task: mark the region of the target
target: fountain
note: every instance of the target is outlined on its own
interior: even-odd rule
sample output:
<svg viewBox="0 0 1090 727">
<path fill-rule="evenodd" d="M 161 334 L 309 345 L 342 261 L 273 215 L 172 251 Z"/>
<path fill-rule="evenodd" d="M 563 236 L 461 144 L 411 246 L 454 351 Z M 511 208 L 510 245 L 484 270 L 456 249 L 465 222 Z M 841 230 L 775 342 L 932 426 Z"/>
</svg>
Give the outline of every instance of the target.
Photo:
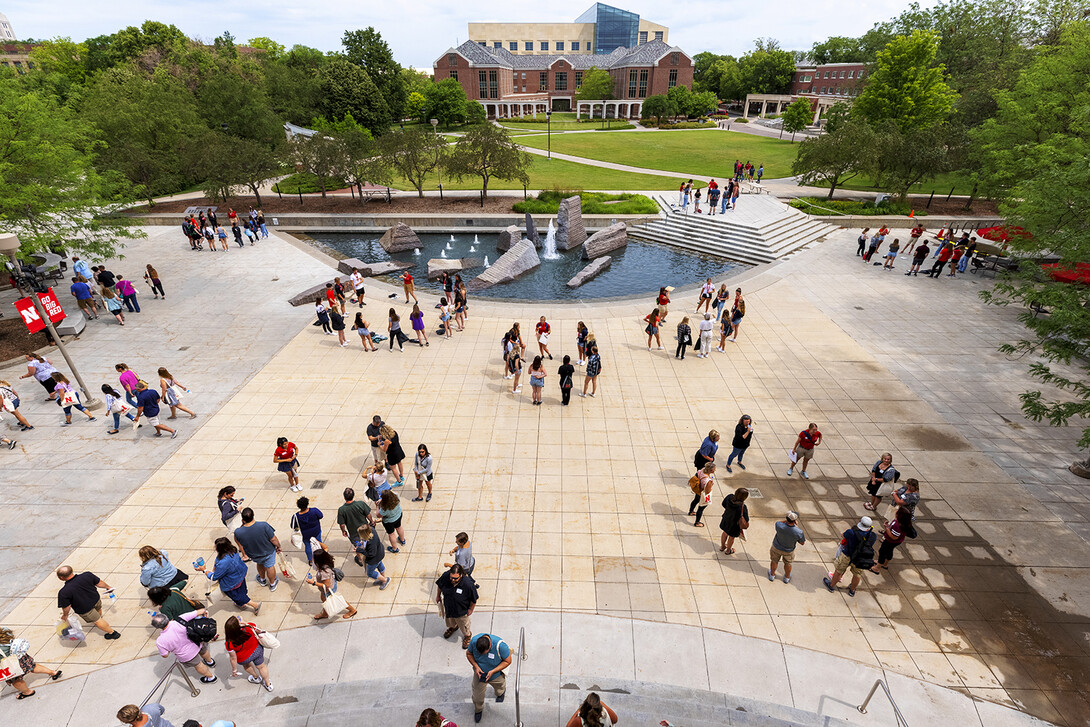
<svg viewBox="0 0 1090 727">
<path fill-rule="evenodd" d="M 478 235 L 474 234 L 474 239 L 472 244 L 474 247 L 479 245 L 479 239 Z"/>
<path fill-rule="evenodd" d="M 421 251 L 420 248 L 414 248 L 413 256 L 417 256 L 421 255 Z"/>
<path fill-rule="evenodd" d="M 453 249 L 451 244 L 448 242 L 445 247 L 446 250 L 451 250 Z"/>
<path fill-rule="evenodd" d="M 442 258 L 446 258 L 447 257 L 445 253 L 447 253 L 446 252 L 445 248 L 444 250 L 441 250 L 441 256 Z"/>
<path fill-rule="evenodd" d="M 450 242 L 454 242 L 456 241 L 454 235 L 451 235 L 450 238 Z"/>
<path fill-rule="evenodd" d="M 489 269 L 490 265 L 487 254 L 484 258 L 484 267 Z"/>
<path fill-rule="evenodd" d="M 556 237 L 556 232 L 552 220 L 550 219 L 546 237 L 544 244 L 544 250 L 542 255 L 542 259 L 551 260 L 561 259 L 557 250 Z"/>
</svg>

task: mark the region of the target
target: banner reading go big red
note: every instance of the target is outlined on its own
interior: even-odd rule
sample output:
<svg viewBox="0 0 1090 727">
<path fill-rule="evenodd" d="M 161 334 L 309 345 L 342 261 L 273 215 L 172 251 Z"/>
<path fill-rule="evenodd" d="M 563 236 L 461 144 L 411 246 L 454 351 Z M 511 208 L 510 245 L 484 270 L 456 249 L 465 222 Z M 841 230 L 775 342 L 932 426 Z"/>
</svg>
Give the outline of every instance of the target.
<svg viewBox="0 0 1090 727">
<path fill-rule="evenodd" d="M 16 301 L 15 305 L 29 333 L 35 333 L 45 329 L 45 324 L 29 296 Z M 66 315 L 52 288 L 45 293 L 38 293 L 38 298 L 51 322 L 56 323 L 65 319 Z"/>
</svg>

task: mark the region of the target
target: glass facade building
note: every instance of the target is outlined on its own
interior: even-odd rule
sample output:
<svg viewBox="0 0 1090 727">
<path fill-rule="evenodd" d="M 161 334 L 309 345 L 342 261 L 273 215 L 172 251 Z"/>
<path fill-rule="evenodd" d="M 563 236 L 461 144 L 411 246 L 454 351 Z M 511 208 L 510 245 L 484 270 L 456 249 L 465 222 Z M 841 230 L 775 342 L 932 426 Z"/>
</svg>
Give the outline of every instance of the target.
<svg viewBox="0 0 1090 727">
<path fill-rule="evenodd" d="M 608 54 L 620 47 L 633 47 L 637 45 L 640 19 L 639 14 L 600 3 L 596 3 L 576 19 L 576 23 L 595 23 L 595 42 L 594 53 L 599 54 Z"/>
</svg>

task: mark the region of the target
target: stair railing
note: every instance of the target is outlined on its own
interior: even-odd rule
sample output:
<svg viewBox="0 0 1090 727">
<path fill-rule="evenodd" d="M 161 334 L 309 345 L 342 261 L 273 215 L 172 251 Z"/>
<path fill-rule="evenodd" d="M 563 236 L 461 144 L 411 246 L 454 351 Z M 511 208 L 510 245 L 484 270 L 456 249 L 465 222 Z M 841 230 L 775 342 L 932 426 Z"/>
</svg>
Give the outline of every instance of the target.
<svg viewBox="0 0 1090 727">
<path fill-rule="evenodd" d="M 526 659 L 525 644 L 525 628 L 523 627 L 520 632 L 518 647 L 518 657 L 516 661 L 515 680 L 514 690 L 515 698 L 515 727 L 523 727 L 520 710 L 520 693 L 521 671 L 521 663 Z"/>
<path fill-rule="evenodd" d="M 866 707 L 880 686 L 884 692 L 893 708 L 897 722 L 898 727 L 910 727 L 901 713 L 898 706 L 894 700 L 889 689 L 883 680 L 878 679 L 871 688 L 863 703 L 856 708 L 862 715 L 867 713 Z"/>
<path fill-rule="evenodd" d="M 181 662 L 176 659 L 166 672 L 159 680 L 143 701 L 139 705 L 141 709 L 148 704 L 156 693 L 164 684 L 173 671 L 177 669 L 186 683 L 191 693 L 191 697 L 197 697 L 200 691 L 194 684 Z"/>
</svg>

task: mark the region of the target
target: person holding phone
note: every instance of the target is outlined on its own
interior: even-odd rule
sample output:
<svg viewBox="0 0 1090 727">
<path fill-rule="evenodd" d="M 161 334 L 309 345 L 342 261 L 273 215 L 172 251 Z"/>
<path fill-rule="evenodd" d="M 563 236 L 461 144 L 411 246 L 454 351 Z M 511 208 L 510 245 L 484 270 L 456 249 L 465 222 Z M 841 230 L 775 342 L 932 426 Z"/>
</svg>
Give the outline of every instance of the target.
<svg viewBox="0 0 1090 727">
<path fill-rule="evenodd" d="M 725 467 L 728 472 L 733 473 L 731 464 L 737 456 L 737 465 L 744 471 L 746 468 L 742 461 L 746 450 L 751 445 L 753 428 L 751 416 L 743 414 L 736 426 L 732 444 L 733 449 L 727 460 Z"/>
</svg>

